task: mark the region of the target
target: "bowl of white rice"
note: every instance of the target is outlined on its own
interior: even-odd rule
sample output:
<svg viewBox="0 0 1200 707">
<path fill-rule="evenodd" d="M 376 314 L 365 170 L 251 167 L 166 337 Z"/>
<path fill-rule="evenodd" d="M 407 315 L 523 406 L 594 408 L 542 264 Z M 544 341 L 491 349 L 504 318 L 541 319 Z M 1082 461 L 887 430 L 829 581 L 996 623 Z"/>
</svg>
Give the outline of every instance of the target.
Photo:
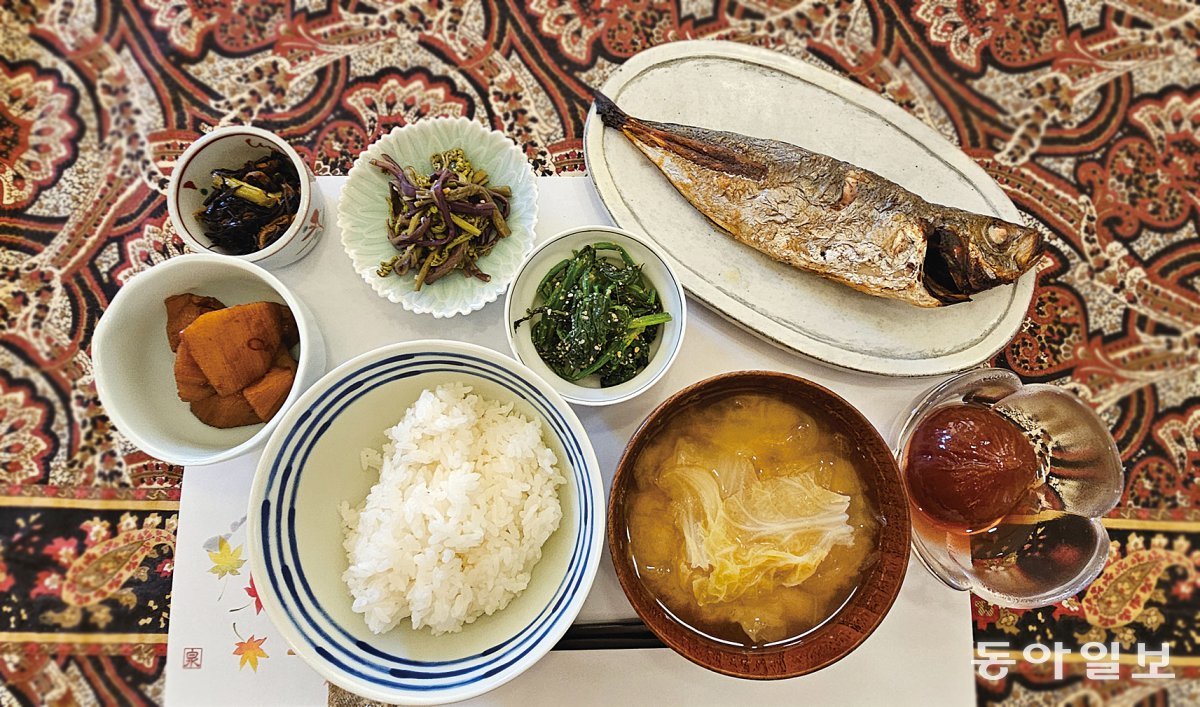
<svg viewBox="0 0 1200 707">
<path fill-rule="evenodd" d="M 370 699 L 405 704 L 439 704 L 475 697 L 516 677 L 548 651 L 573 622 L 591 586 L 602 551 L 604 531 L 603 485 L 594 451 L 575 413 L 549 385 L 516 361 L 488 349 L 460 342 L 429 340 L 387 346 L 355 358 L 323 377 L 289 410 L 266 445 L 251 492 L 249 514 L 251 568 L 266 612 L 297 653 L 331 683 Z"/>
</svg>

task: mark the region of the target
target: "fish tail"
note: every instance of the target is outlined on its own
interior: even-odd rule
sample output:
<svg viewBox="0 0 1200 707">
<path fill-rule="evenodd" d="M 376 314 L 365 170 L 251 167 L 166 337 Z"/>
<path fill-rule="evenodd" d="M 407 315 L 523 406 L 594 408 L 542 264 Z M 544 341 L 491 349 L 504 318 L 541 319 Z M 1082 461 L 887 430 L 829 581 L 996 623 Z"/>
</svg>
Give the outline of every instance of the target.
<svg viewBox="0 0 1200 707">
<path fill-rule="evenodd" d="M 597 113 L 605 125 L 613 129 L 622 130 L 630 120 L 630 117 L 623 111 L 609 98 L 598 90 L 594 92 L 594 100 Z"/>
<path fill-rule="evenodd" d="M 645 150 L 647 145 L 653 145 L 707 168 L 758 180 L 766 175 L 766 168 L 754 160 L 742 150 L 735 149 L 716 140 L 720 133 L 667 123 L 640 120 L 625 113 L 608 97 L 598 90 L 594 92 L 595 109 L 605 126 L 618 130 Z"/>
</svg>

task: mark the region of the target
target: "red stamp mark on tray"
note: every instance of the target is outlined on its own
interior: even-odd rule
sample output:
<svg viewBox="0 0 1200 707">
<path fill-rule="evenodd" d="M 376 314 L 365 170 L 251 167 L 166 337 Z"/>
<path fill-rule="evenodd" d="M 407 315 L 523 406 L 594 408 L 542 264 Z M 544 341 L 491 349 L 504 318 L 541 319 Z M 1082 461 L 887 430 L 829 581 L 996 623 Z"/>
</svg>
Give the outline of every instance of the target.
<svg viewBox="0 0 1200 707">
<path fill-rule="evenodd" d="M 186 669 L 200 669 L 202 666 L 202 648 L 184 648 L 184 655 L 182 668 Z"/>
</svg>

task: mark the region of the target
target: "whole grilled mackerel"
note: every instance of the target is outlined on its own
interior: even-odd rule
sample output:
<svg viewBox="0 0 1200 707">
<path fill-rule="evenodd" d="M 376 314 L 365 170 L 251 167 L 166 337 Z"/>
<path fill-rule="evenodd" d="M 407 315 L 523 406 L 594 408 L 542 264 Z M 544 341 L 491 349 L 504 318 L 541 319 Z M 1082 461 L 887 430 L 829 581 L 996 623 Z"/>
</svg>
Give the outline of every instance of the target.
<svg viewBox="0 0 1200 707">
<path fill-rule="evenodd" d="M 900 300 L 921 307 L 935 307 L 967 301 L 973 294 L 1014 281 L 1036 263 L 1044 246 L 1038 231 L 996 218 L 931 203 L 869 170 L 783 142 L 683 125 L 645 121 L 627 115 L 602 93 L 595 93 L 595 107 L 604 124 L 625 134 L 664 174 L 674 186 L 698 211 L 738 240 L 781 262 L 816 273 L 869 294 Z"/>
</svg>

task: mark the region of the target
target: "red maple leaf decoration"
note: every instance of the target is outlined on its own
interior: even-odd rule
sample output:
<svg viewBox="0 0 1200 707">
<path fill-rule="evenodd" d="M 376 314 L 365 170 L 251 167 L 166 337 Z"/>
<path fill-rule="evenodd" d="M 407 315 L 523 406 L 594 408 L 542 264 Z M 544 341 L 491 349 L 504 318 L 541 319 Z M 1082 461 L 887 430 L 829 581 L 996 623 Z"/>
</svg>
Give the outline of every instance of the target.
<svg viewBox="0 0 1200 707">
<path fill-rule="evenodd" d="M 263 606 L 254 583 L 253 577 L 251 575 L 249 586 L 245 587 L 244 589 L 248 596 L 254 599 L 255 611 L 256 614 L 261 613 Z"/>
</svg>

